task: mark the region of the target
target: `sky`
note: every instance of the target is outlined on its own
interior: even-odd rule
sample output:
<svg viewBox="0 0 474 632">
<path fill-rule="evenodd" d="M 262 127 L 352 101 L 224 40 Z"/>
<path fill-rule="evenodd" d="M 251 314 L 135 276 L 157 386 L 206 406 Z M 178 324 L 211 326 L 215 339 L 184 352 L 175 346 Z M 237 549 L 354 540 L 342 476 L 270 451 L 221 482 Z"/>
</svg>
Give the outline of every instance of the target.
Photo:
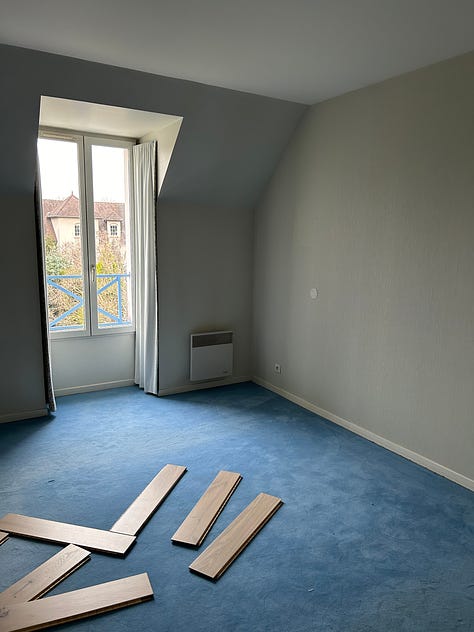
<svg viewBox="0 0 474 632">
<path fill-rule="evenodd" d="M 76 142 L 39 138 L 38 143 L 38 149 L 40 161 L 42 196 L 46 199 L 66 199 L 72 192 L 79 198 L 78 171 L 78 151 Z M 124 160 L 124 149 L 120 148 L 93 145 L 92 150 L 94 201 L 108 201 L 121 202 L 125 201 Z"/>
</svg>

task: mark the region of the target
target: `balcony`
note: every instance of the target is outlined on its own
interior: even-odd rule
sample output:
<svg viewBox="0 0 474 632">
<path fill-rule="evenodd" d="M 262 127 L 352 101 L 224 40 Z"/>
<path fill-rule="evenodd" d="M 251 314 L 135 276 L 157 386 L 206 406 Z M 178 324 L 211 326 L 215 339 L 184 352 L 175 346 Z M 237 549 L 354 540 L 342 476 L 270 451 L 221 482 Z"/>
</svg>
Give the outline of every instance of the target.
<svg viewBox="0 0 474 632">
<path fill-rule="evenodd" d="M 85 326 L 83 276 L 78 274 L 70 274 L 66 275 L 47 275 L 49 326 L 49 332 L 83 330 Z M 130 273 L 119 273 L 117 274 L 97 274 L 97 301 L 98 323 L 99 329 L 104 329 L 112 327 L 128 326 L 132 325 L 129 301 L 129 294 Z"/>
</svg>

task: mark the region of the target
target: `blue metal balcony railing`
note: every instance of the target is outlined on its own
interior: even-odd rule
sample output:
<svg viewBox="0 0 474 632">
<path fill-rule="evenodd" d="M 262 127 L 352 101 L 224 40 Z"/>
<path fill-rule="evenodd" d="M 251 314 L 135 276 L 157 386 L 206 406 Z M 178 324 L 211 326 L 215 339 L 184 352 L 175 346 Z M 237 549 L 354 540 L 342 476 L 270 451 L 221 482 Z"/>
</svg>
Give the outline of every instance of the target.
<svg viewBox="0 0 474 632">
<path fill-rule="evenodd" d="M 76 301 L 76 304 L 59 315 L 49 322 L 50 331 L 64 331 L 75 330 L 84 328 L 84 324 L 65 324 L 63 321 L 69 316 L 84 307 L 84 297 L 79 295 L 75 292 L 61 285 L 64 280 L 69 279 L 82 280 L 82 275 L 46 275 L 47 286 L 59 291 Z M 123 300 L 122 279 L 130 279 L 130 273 L 121 273 L 119 274 L 97 274 L 97 279 L 110 279 L 103 286 L 97 289 L 97 294 L 98 298 L 105 290 L 116 286 L 117 304 L 117 314 L 114 314 L 98 306 L 98 312 L 112 321 L 99 323 L 99 328 L 119 326 L 132 325 L 131 321 L 123 317 Z"/>
</svg>

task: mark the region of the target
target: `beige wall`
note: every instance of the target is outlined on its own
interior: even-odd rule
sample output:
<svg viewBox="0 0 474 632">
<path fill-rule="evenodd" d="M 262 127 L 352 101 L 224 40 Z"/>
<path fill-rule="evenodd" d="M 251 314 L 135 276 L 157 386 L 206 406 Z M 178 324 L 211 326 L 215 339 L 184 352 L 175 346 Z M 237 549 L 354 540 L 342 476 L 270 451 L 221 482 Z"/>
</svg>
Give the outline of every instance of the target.
<svg viewBox="0 0 474 632">
<path fill-rule="evenodd" d="M 255 375 L 320 407 L 473 479 L 474 473 L 474 52 L 337 98 L 311 108 L 297 129 L 256 215 L 254 308 Z M 273 373 L 274 362 L 282 363 L 282 375 Z M 319 289 L 319 297 L 312 301 L 309 292 L 312 287 Z"/>
<path fill-rule="evenodd" d="M 59 246 L 63 245 L 67 243 L 74 243 L 77 239 L 74 232 L 75 228 L 75 225 L 80 223 L 79 218 L 66 218 L 56 217 L 51 219 L 53 227 L 57 240 Z"/>
</svg>

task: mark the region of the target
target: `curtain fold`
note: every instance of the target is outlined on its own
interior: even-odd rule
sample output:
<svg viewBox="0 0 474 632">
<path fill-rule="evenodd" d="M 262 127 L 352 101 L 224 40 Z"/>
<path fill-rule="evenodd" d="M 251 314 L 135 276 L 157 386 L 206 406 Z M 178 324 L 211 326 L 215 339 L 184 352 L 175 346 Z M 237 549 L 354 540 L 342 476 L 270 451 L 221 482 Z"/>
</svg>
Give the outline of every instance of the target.
<svg viewBox="0 0 474 632">
<path fill-rule="evenodd" d="M 158 185 L 157 158 L 157 143 L 154 141 L 134 146 L 132 150 L 133 172 L 134 232 L 135 290 L 136 322 L 135 367 L 135 382 L 148 393 L 158 395 L 158 295 L 157 242 L 157 189 Z"/>
<path fill-rule="evenodd" d="M 53 413 L 56 409 L 56 404 L 53 387 L 51 365 L 50 345 L 48 331 L 49 327 L 47 302 L 45 258 L 43 232 L 43 216 L 41 186 L 39 167 L 39 159 L 37 163 L 34 191 L 35 222 L 37 238 L 37 259 L 41 324 L 43 355 L 43 371 L 45 394 L 45 400 L 48 410 Z"/>
</svg>

